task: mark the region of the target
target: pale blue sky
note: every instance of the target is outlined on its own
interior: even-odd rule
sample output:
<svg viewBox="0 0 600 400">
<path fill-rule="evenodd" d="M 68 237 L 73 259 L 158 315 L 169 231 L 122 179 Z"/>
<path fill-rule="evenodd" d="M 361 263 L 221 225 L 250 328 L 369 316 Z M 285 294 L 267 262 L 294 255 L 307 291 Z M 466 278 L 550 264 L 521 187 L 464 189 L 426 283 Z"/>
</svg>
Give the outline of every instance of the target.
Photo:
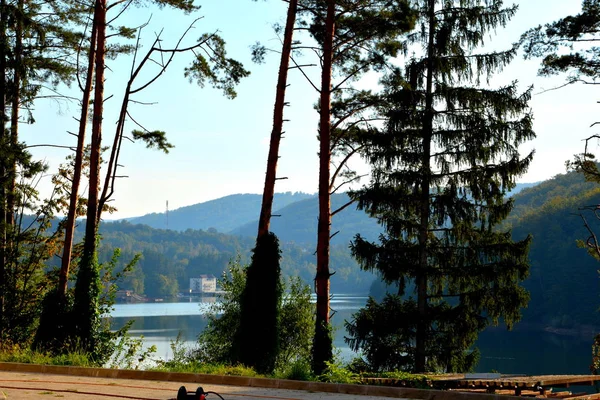
<svg viewBox="0 0 600 400">
<path fill-rule="evenodd" d="M 183 68 L 190 62 L 190 56 L 181 55 L 163 77 L 137 99 L 158 104 L 151 106 L 131 106 L 134 117 L 148 128 L 166 131 L 175 148 L 167 155 L 146 148 L 141 144 L 125 143 L 120 163 L 126 167 L 119 172 L 130 177 L 118 181 L 113 205 L 120 211 L 106 219 L 121 218 L 164 211 L 167 199 L 170 210 L 236 193 L 261 193 L 264 180 L 279 56 L 271 53 L 264 65 L 251 64 L 249 46 L 258 40 L 277 49 L 279 43 L 271 27 L 275 22 L 284 23 L 286 4 L 279 0 L 253 2 L 249 0 L 199 0 L 202 10 L 190 16 L 151 7 L 133 10 L 126 19 L 132 23 L 144 21 L 152 15 L 151 25 L 144 31 L 144 43 L 150 44 L 154 34 L 164 26 L 164 47 L 169 47 L 194 19 L 203 16 L 189 38 L 189 44 L 202 33 L 218 30 L 228 43 L 228 55 L 243 62 L 252 73 L 238 88 L 238 98 L 229 101 L 213 88 L 201 88 L 183 78 Z M 547 179 L 565 171 L 564 162 L 583 149 L 582 139 L 596 132 L 589 126 L 597 120 L 598 99 L 593 86 L 574 85 L 560 90 L 535 95 L 531 103 L 535 116 L 536 140 L 523 147 L 523 153 L 535 147 L 536 153 L 531 169 L 520 181 L 531 182 Z M 316 133 L 318 116 L 313 107 L 318 95 L 295 69 L 291 74 L 287 100 L 292 104 L 286 110 L 285 138 L 282 143 L 278 174 L 289 178 L 277 182 L 276 191 L 316 192 L 318 171 Z M 35 112 L 37 124 L 22 128 L 22 139 L 29 144 L 45 143 L 75 145 L 75 138 L 65 132 L 77 130 L 78 105 L 45 101 L 38 102 Z M 529 28 L 580 11 L 580 0 L 519 0 L 520 9 L 513 21 L 492 40 L 490 47 L 505 48 Z M 115 96 L 106 104 L 104 140 L 107 144 L 111 139 L 122 95 L 122 86 L 130 68 L 131 59 L 122 58 L 108 63 L 111 70 L 107 75 L 106 94 Z M 534 83 L 535 93 L 561 84 L 565 78 L 542 79 L 536 76 L 539 60 L 524 61 L 520 57 L 491 82 L 492 87 L 517 79 L 523 88 Z M 52 173 L 68 153 L 65 149 L 34 148 L 34 156 L 46 159 Z M 317 69 L 311 72 L 318 83 Z M 48 191 L 49 181 L 40 186 Z M 125 131 L 135 128 L 130 123 Z"/>
</svg>

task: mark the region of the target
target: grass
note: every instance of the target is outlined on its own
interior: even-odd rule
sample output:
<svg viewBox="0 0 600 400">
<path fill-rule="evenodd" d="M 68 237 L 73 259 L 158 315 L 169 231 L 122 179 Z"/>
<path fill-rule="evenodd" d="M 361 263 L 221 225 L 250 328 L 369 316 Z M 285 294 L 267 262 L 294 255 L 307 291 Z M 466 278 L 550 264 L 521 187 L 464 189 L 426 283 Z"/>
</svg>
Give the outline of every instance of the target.
<svg viewBox="0 0 600 400">
<path fill-rule="evenodd" d="M 231 366 L 220 364 L 207 364 L 194 361 L 183 363 L 179 363 L 167 362 L 155 367 L 149 369 L 153 371 L 174 372 L 191 373 L 204 374 L 251 377 L 266 377 L 259 374 L 251 368 L 240 365 L 236 366 Z"/>
<path fill-rule="evenodd" d="M 34 364 L 69 366 L 73 366 L 90 367 L 95 366 L 85 354 L 76 352 L 62 355 L 51 355 L 48 353 L 37 352 L 30 349 L 11 348 L 13 349 L 8 349 L 0 350 L 0 362 L 8 362 Z"/>
<path fill-rule="evenodd" d="M 403 372 L 371 373 L 355 373 L 340 363 L 330 363 L 327 370 L 322 376 L 316 376 L 311 372 L 310 365 L 307 361 L 301 360 L 280 367 L 271 375 L 261 375 L 251 368 L 240 365 L 209 364 L 187 359 L 181 359 L 160 362 L 148 370 L 155 371 L 203 374 L 233 376 L 256 377 L 337 383 L 359 384 L 364 382 L 363 378 L 388 378 L 403 381 L 407 387 L 426 388 L 431 377 Z M 45 353 L 36 352 L 29 349 L 12 348 L 0 350 L 0 362 L 10 362 L 49 365 L 90 367 L 95 366 L 86 355 L 78 352 L 55 356 Z"/>
</svg>

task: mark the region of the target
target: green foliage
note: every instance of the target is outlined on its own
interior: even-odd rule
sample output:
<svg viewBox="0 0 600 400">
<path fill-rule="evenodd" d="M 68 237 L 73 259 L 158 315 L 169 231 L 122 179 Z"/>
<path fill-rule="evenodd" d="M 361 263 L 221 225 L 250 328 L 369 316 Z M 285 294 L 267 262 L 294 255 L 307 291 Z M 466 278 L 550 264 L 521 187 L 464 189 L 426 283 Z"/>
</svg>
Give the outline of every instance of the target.
<svg viewBox="0 0 600 400">
<path fill-rule="evenodd" d="M 598 370 L 600 370 L 600 334 L 599 334 L 594 337 L 594 341 L 592 347 L 592 362 L 590 366 L 590 372 L 593 374 L 597 374 Z"/>
<path fill-rule="evenodd" d="M 515 206 L 504 226 L 512 228 L 513 238 L 524 238 L 530 233 L 533 237 L 529 254 L 531 262 L 530 275 L 523 285 L 530 293 L 531 299 L 528 306 L 523 312 L 523 321 L 558 328 L 574 328 L 586 325 L 595 326 L 597 322 L 598 289 L 597 284 L 597 261 L 576 245 L 576 241 L 588 234 L 579 215 L 573 212 L 583 205 L 591 205 L 597 203 L 600 190 L 594 182 L 585 182 L 584 175 L 573 172 L 559 175 L 532 188 L 524 190 L 513 197 Z M 591 222 L 596 218 L 590 212 Z"/>
<path fill-rule="evenodd" d="M 281 304 L 279 330 L 279 343 L 280 349 L 277 362 L 277 367 L 284 368 L 291 365 L 298 369 L 298 373 L 310 359 L 310 352 L 315 323 L 314 320 L 314 306 L 311 302 L 311 293 L 310 286 L 306 285 L 297 277 L 290 277 L 286 284 L 283 285 L 285 293 Z"/>
<path fill-rule="evenodd" d="M 29 364 L 56 365 L 90 367 L 97 366 L 93 361 L 89 359 L 88 355 L 85 353 L 75 351 L 63 354 L 54 354 L 46 352 L 41 352 L 35 351 L 29 348 L 22 348 L 18 346 L 10 347 L 3 346 L 0 350 L 0 362 L 28 363 Z"/>
<path fill-rule="evenodd" d="M 38 322 L 41 301 L 46 293 L 49 281 L 46 272 L 46 264 L 60 246 L 60 232 L 54 230 L 52 224 L 55 213 L 60 212 L 60 203 L 55 197 L 41 202 L 37 189 L 25 180 L 15 187 L 16 206 L 20 212 L 13 210 L 15 218 L 15 225 L 0 224 L 6 235 L 2 254 L 5 258 L 0 279 L 1 310 L 0 315 L 0 342 L 11 343 L 30 344 Z M 23 169 L 22 173 L 29 178 L 36 177 L 46 170 L 41 164 L 31 161 L 30 155 L 22 150 L 19 155 L 12 154 L 19 159 L 18 163 Z M 9 155 L 3 162 L 10 158 L 9 151 L 1 153 Z M 27 212 L 33 213 L 33 217 L 25 216 Z"/>
<path fill-rule="evenodd" d="M 240 257 L 231 261 L 228 271 L 223 273 L 222 277 L 219 281 L 221 288 L 224 293 L 219 304 L 213 305 L 207 314 L 208 323 L 206 329 L 198 336 L 198 347 L 195 351 L 194 357 L 199 363 L 214 364 L 222 364 L 233 365 L 237 363 L 237 356 L 233 353 L 234 337 L 239 327 L 240 315 L 240 303 L 246 279 L 245 270 L 240 262 Z"/>
<path fill-rule="evenodd" d="M 227 57 L 224 40 L 219 36 L 215 34 L 204 34 L 199 38 L 198 42 L 203 43 L 203 49 L 209 54 L 208 56 L 201 52 L 196 52 L 196 58 L 190 67 L 185 68 L 185 75 L 190 81 L 195 80 L 199 86 L 204 87 L 207 81 L 215 88 L 222 90 L 224 95 L 228 98 L 232 99 L 237 96 L 235 88 L 242 78 L 249 76 L 250 72 L 244 69 L 242 64 L 235 60 Z"/>
<path fill-rule="evenodd" d="M 42 302 L 40 319 L 32 346 L 37 351 L 46 352 L 52 354 L 65 354 L 72 351 L 80 351 L 80 349 L 76 349 L 75 344 L 70 336 L 72 334 L 73 324 L 71 313 L 73 306 L 73 301 L 72 294 L 68 293 L 66 297 L 60 293 L 55 288 L 47 293 Z"/>
<path fill-rule="evenodd" d="M 314 377 L 310 363 L 307 359 L 298 359 L 289 363 L 281 365 L 274 373 L 274 378 L 280 379 L 284 379 L 304 381 L 310 381 L 314 380 Z"/>
<path fill-rule="evenodd" d="M 100 276 L 100 265 L 95 252 L 91 253 L 85 251 L 79 265 L 73 299 L 73 307 L 70 316 L 73 326 L 70 337 L 77 338 L 78 344 L 83 352 L 89 353 L 91 358 L 99 362 L 104 360 L 111 354 L 106 354 L 100 350 L 101 317 L 99 304 L 102 287 Z"/>
<path fill-rule="evenodd" d="M 426 52 L 409 58 L 404 69 L 398 69 L 384 77 L 385 93 L 378 114 L 387 121 L 385 128 L 356 138 L 365 146 L 364 155 L 373 169 L 370 185 L 351 194 L 358 204 L 386 228 L 377 244 L 358 235 L 351 246 L 353 254 L 365 270 L 378 271 L 385 282 L 398 284 L 398 296 L 387 295 L 379 305 L 373 298 L 347 325 L 350 333 L 349 344 L 355 350 L 364 350 L 373 370 L 396 368 L 417 371 L 465 371 L 472 367 L 478 353 L 469 353 L 479 332 L 502 319 L 509 329 L 520 317 L 520 309 L 527 304 L 528 295 L 520 284 L 528 275 L 527 255 L 530 238 L 517 242 L 512 241 L 510 231 L 499 231 L 495 228 L 510 212 L 513 202 L 505 200 L 506 192 L 515 186 L 515 179 L 526 171 L 533 154 L 521 157 L 518 150 L 520 144 L 534 137 L 531 114 L 528 105 L 532 89 L 519 94 L 516 83 L 494 89 L 478 86 L 509 63 L 516 54 L 516 49 L 485 54 L 475 52 L 487 33 L 505 25 L 516 12 L 516 6 L 503 8 L 501 1 L 468 0 L 455 7 L 451 1 L 418 1 L 418 29 L 408 36 L 408 45 L 425 46 Z"/>
<path fill-rule="evenodd" d="M 73 352 L 86 354 L 90 361 L 99 367 L 112 359 L 112 363 L 123 363 L 132 367 L 148 357 L 152 350 L 142 350 L 143 341 L 129 338 L 127 332 L 132 322 L 117 331 L 111 331 L 110 319 L 101 317 L 110 313 L 114 304 L 119 281 L 133 270 L 139 259 L 139 255 L 134 256 L 119 272 L 117 268 L 121 254 L 120 249 L 115 249 L 109 262 L 99 264 L 95 256 L 92 265 L 87 271 L 79 263 L 77 273 L 79 284 L 90 286 L 90 291 L 82 294 L 82 289 L 77 290 L 77 285 L 65 295 L 59 294 L 56 289 L 49 291 L 44 299 L 42 315 L 32 348 L 45 353 L 59 355 L 65 355 Z"/>
<path fill-rule="evenodd" d="M 137 370 L 146 366 L 144 362 L 151 360 L 151 356 L 156 353 L 156 346 L 154 345 L 144 348 L 144 343 L 143 336 L 139 338 L 132 338 L 125 332 L 117 338 L 113 348 L 114 352 L 112 354 L 108 363 L 108 368 L 133 369 Z"/>
<path fill-rule="evenodd" d="M 332 383 L 355 384 L 360 383 L 360 375 L 353 372 L 343 366 L 340 361 L 336 361 L 332 362 L 326 361 L 326 367 L 323 374 L 321 374 L 318 378 L 320 381 Z"/>
<path fill-rule="evenodd" d="M 237 365 L 239 361 L 234 344 L 235 336 L 238 331 L 241 318 L 240 304 L 243 291 L 246 286 L 246 274 L 247 268 L 242 265 L 239 257 L 230 262 L 229 269 L 218 282 L 224 292 L 220 302 L 213 305 L 207 314 L 208 321 L 207 328 L 198 336 L 198 345 L 192 352 L 190 358 L 201 364 L 230 365 Z M 310 288 L 296 279 L 291 278 L 287 284 L 282 284 L 282 291 L 287 294 L 281 298 L 280 313 L 281 318 L 279 334 L 280 352 L 275 364 L 285 371 L 286 366 L 297 361 L 307 360 L 306 356 L 310 353 L 310 342 L 312 338 L 312 330 L 314 314 L 313 306 L 310 302 Z"/>
<path fill-rule="evenodd" d="M 281 255 L 278 238 L 272 232 L 258 237 L 254 248 L 251 262 L 246 271 L 246 283 L 240 299 L 240 323 L 235 338 L 234 347 L 239 356 L 239 361 L 244 365 L 252 367 L 262 373 L 271 373 L 275 368 L 276 362 L 280 352 L 280 337 L 279 333 L 282 296 L 280 261 Z"/>
<path fill-rule="evenodd" d="M 171 149 L 175 146 L 169 143 L 166 137 L 166 133 L 163 131 L 149 131 L 133 130 L 132 135 L 134 140 L 140 140 L 144 142 L 147 148 L 156 148 L 161 151 L 168 154 L 170 149 Z"/>
<path fill-rule="evenodd" d="M 348 343 L 351 349 L 360 349 L 368 364 L 368 370 L 375 371 L 410 370 L 414 363 L 414 347 L 411 343 L 412 334 L 403 328 L 408 324 L 406 320 L 398 318 L 398 314 L 405 316 L 415 313 L 415 301 L 405 301 L 397 296 L 387 295 L 380 304 L 371 297 L 365 306 L 353 315 L 352 322 L 345 323 L 349 336 Z"/>
<path fill-rule="evenodd" d="M 265 377 L 254 370 L 254 369 L 240 365 L 218 364 L 207 364 L 203 362 L 195 360 L 187 360 L 183 363 L 176 364 L 174 363 L 165 365 L 161 364 L 155 367 L 150 368 L 150 370 L 161 371 L 206 374 L 232 376 L 259 377 Z"/>
<path fill-rule="evenodd" d="M 522 35 L 520 42 L 524 49 L 525 58 L 543 57 L 542 64 L 538 74 L 546 76 L 569 72 L 568 80 L 572 83 L 590 78 L 594 81 L 599 76 L 600 70 L 598 62 L 598 48 L 593 46 L 586 48 L 578 45 L 594 43 L 600 40 L 600 2 L 596 0 L 583 0 L 581 13 L 564 17 L 552 23 L 548 23 L 529 30 Z"/>
</svg>

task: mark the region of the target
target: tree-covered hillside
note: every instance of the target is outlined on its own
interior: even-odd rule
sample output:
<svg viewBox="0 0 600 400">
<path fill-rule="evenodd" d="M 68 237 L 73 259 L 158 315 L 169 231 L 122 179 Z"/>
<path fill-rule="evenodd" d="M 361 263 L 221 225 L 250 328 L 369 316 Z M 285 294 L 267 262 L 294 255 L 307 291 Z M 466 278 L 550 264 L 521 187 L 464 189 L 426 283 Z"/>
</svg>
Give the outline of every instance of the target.
<svg viewBox="0 0 600 400">
<path fill-rule="evenodd" d="M 529 256 L 531 265 L 529 277 L 524 281 L 524 286 L 530 293 L 530 300 L 521 320 L 524 326 L 578 329 L 585 325 L 600 327 L 600 278 L 598 274 L 600 267 L 595 259 L 589 256 L 586 250 L 577 246 L 577 240 L 584 240 L 588 234 L 579 215 L 578 207 L 600 204 L 600 186 L 594 183 L 586 182 L 581 174 L 571 173 L 558 175 L 533 187 L 525 188 L 513 196 L 515 207 L 501 229 L 511 228 L 514 240 L 521 240 L 529 234 L 533 236 Z M 386 290 L 395 292 L 397 288 L 388 288 L 380 282 L 374 282 L 370 293 L 379 299 Z"/>
<path fill-rule="evenodd" d="M 514 239 L 518 240 L 532 233 L 533 239 L 530 252 L 531 268 L 525 287 L 530 291 L 531 299 L 522 321 L 534 325 L 572 328 L 581 325 L 600 325 L 600 314 L 596 311 L 600 305 L 600 281 L 597 262 L 583 249 L 577 247 L 576 240 L 586 238 L 587 233 L 578 214 L 578 207 L 600 203 L 600 186 L 585 181 L 581 175 L 568 172 L 514 194 L 515 207 L 506 223 L 506 227 L 512 227 Z M 248 261 L 257 223 L 248 223 L 233 230 L 236 234 L 232 235 L 212 231 L 188 229 L 182 232 L 154 228 L 128 222 L 103 223 L 101 230 L 103 259 L 107 259 L 112 248 L 118 247 L 123 250 L 123 261 L 130 259 L 137 251 L 143 254 L 138 270 L 124 282 L 123 287 L 140 290 L 152 297 L 163 297 L 176 290 L 185 291 L 189 284 L 189 277 L 204 274 L 220 275 L 231 258 L 239 254 Z M 315 272 L 316 211 L 317 203 L 314 197 L 294 202 L 276 212 L 282 216 L 272 220 L 272 230 L 280 236 L 283 251 L 282 266 L 284 274 L 301 276 L 306 283 L 312 283 Z M 337 272 L 332 278 L 332 291 L 366 291 L 375 278 L 373 274 L 361 271 L 350 255 L 347 243 L 356 233 L 376 237 L 381 228 L 371 219 L 351 205 L 333 218 L 333 232 L 340 231 L 333 239 L 332 256 L 332 269 Z M 344 193 L 333 197 L 334 210 L 348 200 Z M 237 209 L 233 198 L 244 199 L 251 194 L 225 197 L 225 203 L 230 202 L 231 209 Z M 213 202 L 219 208 L 220 199 Z M 185 219 L 191 220 L 189 213 Z"/>
<path fill-rule="evenodd" d="M 212 231 L 195 230 L 189 229 L 183 232 L 154 228 L 144 225 L 123 221 L 102 224 L 100 230 L 102 238 L 100 254 L 101 261 L 107 261 L 115 248 L 120 248 L 122 252 L 121 263 L 125 263 L 132 259 L 135 254 L 142 253 L 141 258 L 133 273 L 120 284 L 121 289 L 130 289 L 151 297 L 167 297 L 189 290 L 189 278 L 204 274 L 212 274 L 219 277 L 227 267 L 228 262 L 239 255 L 244 263 L 248 261 L 254 240 L 249 237 L 228 235 Z M 331 250 L 332 266 L 336 273 L 332 280 L 332 291 L 337 292 L 366 292 L 373 279 L 372 274 L 360 271 L 355 261 L 351 258 L 346 245 L 334 245 Z M 314 280 L 316 258 L 313 246 L 298 245 L 293 243 L 282 243 L 282 271 L 284 275 L 300 276 L 309 285 Z"/>
<path fill-rule="evenodd" d="M 257 194 L 234 194 L 217 199 L 169 211 L 167 228 L 167 217 L 165 213 L 153 213 L 129 219 L 132 224 L 144 224 L 154 228 L 181 231 L 192 229 L 208 230 L 214 227 L 218 232 L 255 237 L 257 228 L 261 197 Z M 307 243 L 315 243 L 318 212 L 318 201 L 316 195 L 288 192 L 275 194 L 273 213 L 280 216 L 271 219 L 271 229 L 284 242 Z M 332 239 L 332 243 L 346 245 L 357 233 L 375 240 L 381 231 L 375 220 L 371 219 L 363 212 L 356 209 L 355 205 L 350 205 L 332 218 L 332 233 L 338 232 Z M 349 199 L 346 193 L 333 194 L 331 199 L 333 211 L 346 204 Z M 523 183 L 516 186 L 512 193 L 517 193 L 538 183 Z"/>
<path fill-rule="evenodd" d="M 520 239 L 529 234 L 533 235 L 529 257 L 531 262 L 530 275 L 525 284 L 531 295 L 529 306 L 525 311 L 523 321 L 529 322 L 542 323 L 546 326 L 572 328 L 582 324 L 600 326 L 600 314 L 597 310 L 600 305 L 600 279 L 598 275 L 599 266 L 596 260 L 589 256 L 586 250 L 578 247 L 575 241 L 585 239 L 588 234 L 579 215 L 578 208 L 592 204 L 600 204 L 600 186 L 594 183 L 586 182 L 581 174 L 568 173 L 559 175 L 532 188 L 527 189 L 514 196 L 515 207 L 508 220 L 508 224 L 513 227 L 513 238 Z"/>
<path fill-rule="evenodd" d="M 282 215 L 271 220 L 271 230 L 277 234 L 281 241 L 285 242 L 306 243 L 317 243 L 318 199 L 313 197 L 296 202 L 277 210 L 275 214 Z M 347 245 L 357 233 L 375 239 L 381 231 L 375 220 L 370 218 L 362 211 L 356 210 L 356 205 L 352 204 L 332 217 L 332 234 L 336 233 L 331 240 L 332 244 Z M 256 229 L 257 221 L 253 221 L 234 229 L 230 233 L 251 237 Z M 344 193 L 331 195 L 331 208 L 333 212 L 348 203 L 349 199 L 348 195 Z"/>
<path fill-rule="evenodd" d="M 260 212 L 261 196 L 257 194 L 234 194 L 217 199 L 172 210 L 168 214 L 168 225 L 166 213 L 153 213 L 129 219 L 133 224 L 143 224 L 160 229 L 166 228 L 178 231 L 183 231 L 189 229 L 201 229 L 205 230 L 213 228 L 220 232 L 228 232 L 241 225 L 256 219 Z M 274 209 L 282 208 L 294 202 L 300 201 L 315 196 L 310 194 L 298 192 L 276 193 L 274 200 Z"/>
</svg>

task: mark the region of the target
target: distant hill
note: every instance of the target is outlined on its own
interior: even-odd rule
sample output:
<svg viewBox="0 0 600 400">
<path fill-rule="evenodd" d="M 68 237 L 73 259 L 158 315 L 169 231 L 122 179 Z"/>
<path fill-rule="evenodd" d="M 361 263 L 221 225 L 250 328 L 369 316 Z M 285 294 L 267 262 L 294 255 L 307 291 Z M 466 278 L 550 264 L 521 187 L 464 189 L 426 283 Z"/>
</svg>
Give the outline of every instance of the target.
<svg viewBox="0 0 600 400">
<path fill-rule="evenodd" d="M 236 194 L 170 211 L 169 210 L 168 229 L 179 231 L 190 229 L 198 229 L 207 230 L 214 227 L 218 232 L 244 236 L 255 236 L 262 197 L 258 194 Z M 279 215 L 271 219 L 271 230 L 277 234 L 281 241 L 308 244 L 316 243 L 318 215 L 318 197 L 314 194 L 288 192 L 275 194 L 273 214 Z M 332 244 L 348 244 L 357 233 L 371 240 L 376 240 L 382 229 L 375 220 L 370 218 L 362 211 L 357 210 L 354 205 L 350 205 L 332 218 L 332 234 L 338 232 L 332 239 Z M 165 213 L 153 213 L 127 220 L 133 224 L 144 224 L 157 229 L 167 228 Z M 332 212 L 350 201 L 346 193 L 332 195 Z M 519 183 L 511 193 L 512 196 L 524 189 L 532 187 L 539 183 Z"/>
<path fill-rule="evenodd" d="M 179 231 L 184 231 L 188 229 L 200 229 L 205 230 L 213 228 L 220 232 L 228 232 L 239 226 L 256 219 L 260 212 L 262 195 L 256 194 L 234 194 L 217 199 L 168 211 L 168 227 L 165 213 L 154 213 L 128 219 L 132 224 L 144 224 L 157 229 L 169 229 Z M 284 193 L 277 193 L 274 198 L 274 209 L 282 208 L 294 202 L 300 201 L 315 196 L 310 194 L 297 192 L 288 192 Z"/>
<path fill-rule="evenodd" d="M 137 254 L 142 255 L 135 271 L 120 284 L 120 288 L 133 290 L 137 293 L 143 293 L 151 297 L 169 297 L 188 290 L 190 278 L 205 274 L 210 274 L 220 277 L 227 268 L 228 263 L 239 256 L 242 263 L 248 263 L 255 242 L 254 237 L 234 236 L 213 231 L 194 230 L 178 231 L 152 228 L 146 225 L 135 224 L 125 221 L 100 224 L 100 233 L 102 237 L 99 258 L 101 262 L 106 262 L 110 259 L 115 248 L 122 249 L 119 264 L 121 268 Z M 373 274 L 360 270 L 356 262 L 350 255 L 346 245 L 332 245 L 331 250 L 331 270 L 337 272 L 331 280 L 332 291 L 340 293 L 366 293 L 373 279 Z M 298 276 L 308 284 L 312 284 L 316 270 L 316 259 L 313 246 L 305 246 L 292 243 L 281 243 L 282 257 L 281 263 L 282 273 L 286 276 Z"/>
<path fill-rule="evenodd" d="M 580 207 L 600 203 L 600 185 L 594 183 L 586 182 L 581 174 L 569 173 L 559 175 L 534 187 L 526 189 L 514 196 L 515 207 L 506 222 L 506 227 L 511 227 L 514 239 L 521 239 L 531 234 L 533 238 L 529 255 L 531 262 L 530 276 L 525 284 L 531 295 L 531 299 L 528 308 L 524 313 L 524 321 L 536 321 L 547 326 L 563 328 L 573 328 L 579 325 L 592 325 L 600 327 L 600 314 L 598 310 L 600 303 L 600 276 L 598 275 L 599 263 L 588 254 L 586 250 L 578 247 L 576 241 L 585 239 L 589 236 L 578 213 Z M 600 223 L 592 214 L 587 221 L 600 232 Z"/>
<path fill-rule="evenodd" d="M 600 290 L 599 263 L 575 244 L 577 240 L 586 239 L 588 235 L 578 214 L 578 208 L 585 205 L 600 204 L 600 185 L 586 182 L 580 174 L 567 173 L 529 187 L 519 185 L 513 197 L 515 207 L 501 229 L 512 229 L 513 238 L 520 240 L 531 234 L 533 239 L 530 251 L 531 268 L 530 275 L 524 284 L 531 294 L 529 306 L 523 313 L 523 322 L 534 326 L 572 329 L 587 325 L 600 326 Z M 128 279 L 127 285 L 157 295 L 183 289 L 188 285 L 188 277 L 203 273 L 220 274 L 226 267 L 228 261 L 240 252 L 246 262 L 253 246 L 260 195 L 234 195 L 202 204 L 179 209 L 180 228 L 183 232 L 152 228 L 127 222 L 105 223 L 101 226 L 103 260 L 108 259 L 112 247 L 122 247 L 125 261 L 135 253 L 142 252 L 141 269 L 137 275 Z M 315 195 L 297 194 L 284 194 L 283 203 L 288 203 L 274 211 L 282 216 L 272 219 L 272 229 L 282 241 L 282 269 L 286 275 L 300 276 L 309 284 L 314 277 L 316 260 L 314 256 L 317 218 L 317 201 Z M 340 231 L 332 240 L 332 269 L 337 272 L 332 278 L 333 291 L 365 291 L 376 276 L 361 270 L 349 254 L 348 243 L 357 232 L 375 241 L 381 228 L 371 219 L 352 205 L 333 217 L 333 232 Z M 208 227 L 223 229 L 226 221 L 235 235 L 219 233 L 212 230 L 187 230 L 194 225 L 190 222 L 201 217 Z M 347 194 L 339 194 L 332 197 L 333 210 L 348 201 Z M 235 213 L 252 203 L 257 210 L 245 210 L 243 219 L 226 214 Z M 587 220 L 600 231 L 600 222 L 592 215 Z M 200 216 L 193 216 L 197 206 Z M 210 220 L 209 209 L 216 217 Z M 246 220 L 235 226 L 242 219 Z"/>
<path fill-rule="evenodd" d="M 509 196 L 513 196 L 521 192 L 522 190 L 537 186 L 542 182 L 537 181 L 539 182 L 523 183 L 517 183 L 514 189 L 509 192 Z"/>
<path fill-rule="evenodd" d="M 280 216 L 271 219 L 271 230 L 284 242 L 309 243 L 316 243 L 317 237 L 318 209 L 318 197 L 314 197 L 293 203 L 275 212 Z M 331 244 L 348 244 L 357 233 L 371 240 L 375 240 L 381 231 L 381 227 L 363 211 L 357 210 L 355 205 L 350 205 L 332 217 L 332 234 L 338 232 L 331 240 Z M 232 234 L 247 236 L 254 235 L 257 219 L 231 231 Z M 332 195 L 331 208 L 333 212 L 347 203 L 350 199 L 346 193 Z"/>
</svg>

